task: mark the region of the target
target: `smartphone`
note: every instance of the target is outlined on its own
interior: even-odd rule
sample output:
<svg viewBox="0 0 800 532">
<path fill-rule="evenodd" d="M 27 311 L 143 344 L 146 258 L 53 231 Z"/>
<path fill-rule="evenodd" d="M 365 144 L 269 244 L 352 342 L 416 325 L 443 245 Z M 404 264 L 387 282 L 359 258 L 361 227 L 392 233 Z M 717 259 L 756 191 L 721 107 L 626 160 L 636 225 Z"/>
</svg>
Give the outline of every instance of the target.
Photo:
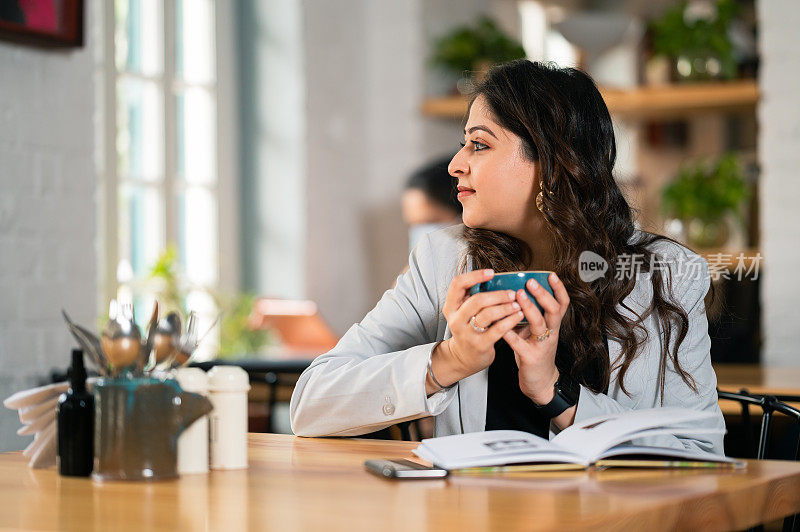
<svg viewBox="0 0 800 532">
<path fill-rule="evenodd" d="M 406 459 L 385 459 L 383 460 L 367 460 L 364 464 L 367 471 L 382 477 L 392 479 L 439 479 L 448 476 L 448 470 L 423 465 Z"/>
</svg>

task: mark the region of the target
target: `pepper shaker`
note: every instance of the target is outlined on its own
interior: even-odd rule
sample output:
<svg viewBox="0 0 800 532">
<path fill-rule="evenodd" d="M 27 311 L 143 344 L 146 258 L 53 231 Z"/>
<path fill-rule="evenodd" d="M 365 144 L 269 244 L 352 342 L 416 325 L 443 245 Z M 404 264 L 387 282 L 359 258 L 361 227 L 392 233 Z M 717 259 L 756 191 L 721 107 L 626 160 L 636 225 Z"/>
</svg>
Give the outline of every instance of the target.
<svg viewBox="0 0 800 532">
<path fill-rule="evenodd" d="M 207 473 L 209 469 L 209 427 L 208 416 L 203 416 L 185 429 L 178 438 L 177 467 L 179 474 L 188 474 Z M 175 373 L 175 377 L 183 391 L 196 393 L 207 397 L 209 384 L 207 374 L 199 368 L 184 367 L 179 369 Z"/>
<path fill-rule="evenodd" d="M 212 469 L 242 469 L 248 467 L 247 454 L 247 440 L 248 418 L 247 393 L 250 388 L 248 375 L 242 368 L 235 366 L 216 366 L 209 371 L 209 397 L 214 409 L 210 415 L 210 452 Z"/>
</svg>

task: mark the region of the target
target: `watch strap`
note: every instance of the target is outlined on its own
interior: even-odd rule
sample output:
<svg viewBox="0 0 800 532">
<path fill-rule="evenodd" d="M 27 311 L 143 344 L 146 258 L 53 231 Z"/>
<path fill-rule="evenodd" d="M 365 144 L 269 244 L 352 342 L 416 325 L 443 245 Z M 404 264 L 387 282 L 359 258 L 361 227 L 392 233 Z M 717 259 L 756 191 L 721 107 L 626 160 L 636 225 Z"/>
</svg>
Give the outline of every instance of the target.
<svg viewBox="0 0 800 532">
<path fill-rule="evenodd" d="M 569 408 L 577 404 L 580 392 L 580 384 L 568 375 L 562 374 L 554 385 L 554 397 L 549 403 L 542 405 L 534 404 L 538 411 L 546 417 L 551 419 L 556 417 Z"/>
</svg>

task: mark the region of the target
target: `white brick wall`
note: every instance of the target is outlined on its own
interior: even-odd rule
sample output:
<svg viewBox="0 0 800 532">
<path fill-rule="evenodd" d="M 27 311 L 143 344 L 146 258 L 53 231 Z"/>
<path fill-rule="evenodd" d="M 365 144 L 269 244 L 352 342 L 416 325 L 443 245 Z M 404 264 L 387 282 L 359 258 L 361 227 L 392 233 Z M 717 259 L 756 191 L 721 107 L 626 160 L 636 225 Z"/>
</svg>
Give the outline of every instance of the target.
<svg viewBox="0 0 800 532">
<path fill-rule="evenodd" d="M 800 262 L 800 169 L 800 106 L 796 97 L 800 90 L 800 4 L 795 0 L 761 0 L 758 5 L 761 64 L 760 75 L 761 102 L 759 106 L 759 158 L 762 168 L 760 181 L 761 249 L 764 256 L 764 276 L 762 282 L 762 319 L 765 341 L 761 359 L 771 365 L 800 365 L 800 332 L 797 307 L 800 300 L 800 278 L 797 273 Z"/>
<path fill-rule="evenodd" d="M 304 296 L 316 301 L 323 316 L 340 335 L 367 313 L 394 281 L 408 260 L 407 230 L 402 221 L 399 198 L 410 173 L 433 158 L 458 151 L 459 121 L 424 118 L 418 110 L 427 86 L 436 84 L 425 62 L 429 42 L 454 25 L 470 21 L 492 4 L 484 0 L 343 0 L 335 2 L 307 0 L 303 3 L 303 54 L 306 92 L 305 183 L 306 235 Z M 282 277 L 272 275 L 272 284 L 286 284 Z M 281 181 L 285 175 L 276 172 L 271 179 Z"/>
<path fill-rule="evenodd" d="M 0 42 L 0 399 L 34 384 L 54 367 L 63 368 L 68 364 L 72 343 L 60 315 L 60 308 L 67 308 L 77 321 L 94 324 L 96 295 L 95 205 L 96 181 L 93 160 L 93 72 L 92 35 L 87 31 L 87 43 L 83 48 L 68 50 L 47 50 Z M 16 436 L 15 431 L 20 425 L 13 411 L 0 407 L 0 451 L 23 448 L 30 439 Z"/>
</svg>

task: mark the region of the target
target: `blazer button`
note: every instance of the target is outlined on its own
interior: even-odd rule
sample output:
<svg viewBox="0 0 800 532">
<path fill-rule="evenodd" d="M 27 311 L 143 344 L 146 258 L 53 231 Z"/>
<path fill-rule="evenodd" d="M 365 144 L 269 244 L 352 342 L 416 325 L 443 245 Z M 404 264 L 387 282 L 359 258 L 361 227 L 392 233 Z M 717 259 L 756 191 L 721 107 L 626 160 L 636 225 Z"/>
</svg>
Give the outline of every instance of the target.
<svg viewBox="0 0 800 532">
<path fill-rule="evenodd" d="M 382 408 L 383 413 L 387 416 L 391 416 L 394 414 L 395 410 L 395 406 L 392 404 L 390 396 L 386 396 L 385 401 L 385 403 Z"/>
</svg>

